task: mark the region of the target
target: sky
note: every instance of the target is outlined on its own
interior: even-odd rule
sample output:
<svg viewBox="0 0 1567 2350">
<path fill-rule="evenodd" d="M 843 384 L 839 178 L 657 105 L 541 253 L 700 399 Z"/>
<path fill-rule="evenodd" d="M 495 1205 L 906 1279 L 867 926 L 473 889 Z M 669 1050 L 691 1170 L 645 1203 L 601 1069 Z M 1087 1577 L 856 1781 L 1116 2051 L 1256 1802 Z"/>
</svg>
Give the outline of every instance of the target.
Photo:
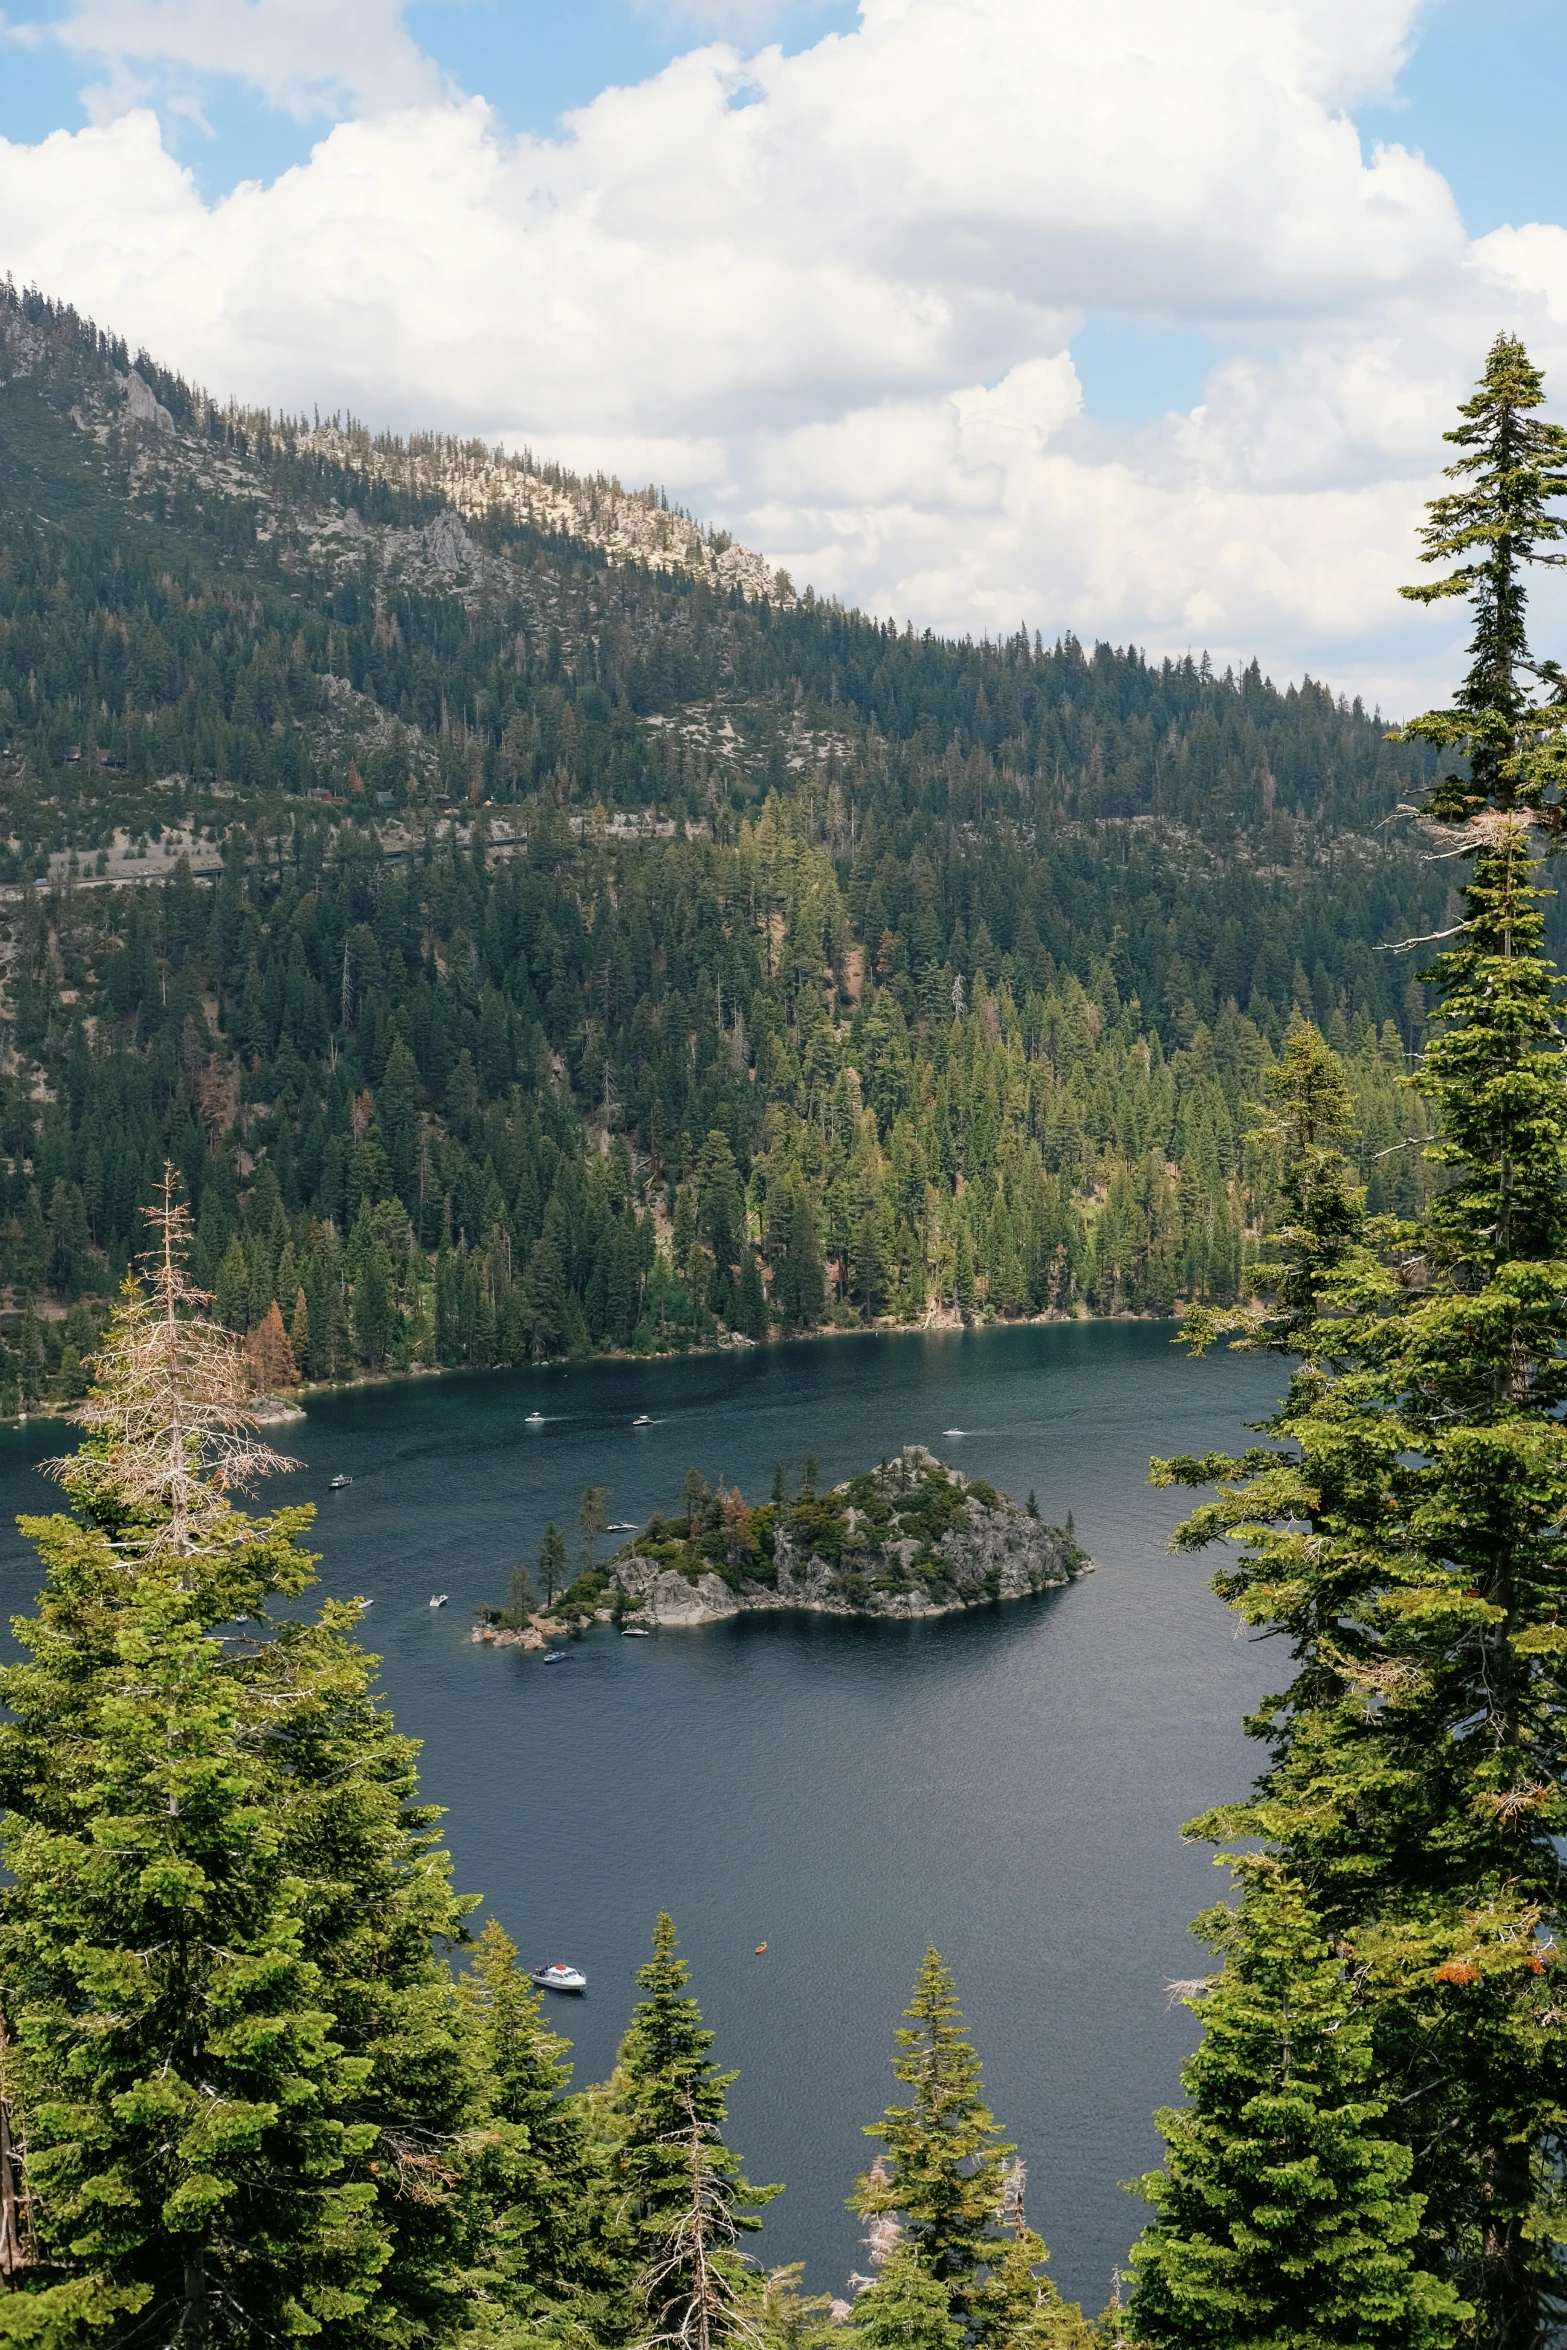
<svg viewBox="0 0 1567 2350">
<path fill-rule="evenodd" d="M 217 394 L 291 410 L 349 408 L 375 426 L 475 433 L 664 488 L 827 595 L 943 633 L 1061 632 L 1317 676 L 1396 714 L 1441 697 L 1462 665 L 1462 611 L 1400 602 L 1450 423 L 1498 330 L 1521 334 L 1567 402 L 1567 7 L 1553 0 L 559 0 L 0 0 L 0 270 L 78 305 Z M 1542 601 L 1541 630 L 1567 629 L 1567 595 Z"/>
</svg>

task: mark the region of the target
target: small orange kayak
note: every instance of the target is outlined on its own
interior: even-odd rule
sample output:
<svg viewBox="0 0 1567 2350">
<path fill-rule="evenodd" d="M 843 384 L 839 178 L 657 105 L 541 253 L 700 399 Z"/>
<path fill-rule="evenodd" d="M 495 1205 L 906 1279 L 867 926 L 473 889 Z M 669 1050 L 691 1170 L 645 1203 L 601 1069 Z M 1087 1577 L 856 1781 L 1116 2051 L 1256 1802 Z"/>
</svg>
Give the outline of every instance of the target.
<svg viewBox="0 0 1567 2350">
<path fill-rule="evenodd" d="M 768 1946 L 765 1942 L 756 1946 L 754 1955 L 762 1955 L 768 1950 Z"/>
</svg>

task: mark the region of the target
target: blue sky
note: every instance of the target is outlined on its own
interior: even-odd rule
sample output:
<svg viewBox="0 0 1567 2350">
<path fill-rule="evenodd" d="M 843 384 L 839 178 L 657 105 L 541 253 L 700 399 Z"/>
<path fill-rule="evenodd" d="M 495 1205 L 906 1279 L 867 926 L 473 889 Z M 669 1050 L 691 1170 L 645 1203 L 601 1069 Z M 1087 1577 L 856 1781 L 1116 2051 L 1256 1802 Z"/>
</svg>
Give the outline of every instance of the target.
<svg viewBox="0 0 1567 2350">
<path fill-rule="evenodd" d="M 0 266 L 70 298 L 214 389 L 293 408 L 349 406 L 379 425 L 481 431 L 667 488 L 821 589 L 935 627 L 1076 629 L 1324 674 L 1403 707 L 1451 660 L 1445 620 L 1396 603 L 1446 424 L 1498 327 L 1518 331 L 1567 385 L 1567 0 L 863 0 L 231 0 L 0 0 Z M 738 77 L 710 45 L 728 39 L 746 66 Z"/>
<path fill-rule="evenodd" d="M 1567 220 L 1567 146 L 1560 119 L 1567 86 L 1567 0 L 1432 0 L 1394 101 L 1357 107 L 1354 118 L 1365 142 L 1394 141 L 1419 148 L 1448 181 L 1471 237 L 1510 223 Z M 509 129 L 547 136 L 609 85 L 641 82 L 718 30 L 677 9 L 610 0 L 416 0 L 403 19 L 420 49 L 463 91 L 484 97 Z M 1224 344 L 1207 331 L 1098 311 L 1082 327 L 1072 348 L 1090 417 L 1108 427 L 1140 427 L 1195 401 Z M 233 77 L 200 80 L 201 127 L 164 100 L 164 136 L 210 198 L 247 179 L 269 180 L 306 158 L 328 124 L 322 114 L 296 120 Z M 9 43 L 0 53 L 0 137 L 29 142 L 86 120 L 81 90 L 94 77 L 47 32 L 64 7 L 31 10 L 24 2 L 0 22 L 39 29 L 37 44 Z M 841 0 L 780 0 L 780 5 L 731 18 L 726 35 L 750 46 L 765 38 L 797 51 L 833 31 L 852 32 L 859 9 Z"/>
</svg>

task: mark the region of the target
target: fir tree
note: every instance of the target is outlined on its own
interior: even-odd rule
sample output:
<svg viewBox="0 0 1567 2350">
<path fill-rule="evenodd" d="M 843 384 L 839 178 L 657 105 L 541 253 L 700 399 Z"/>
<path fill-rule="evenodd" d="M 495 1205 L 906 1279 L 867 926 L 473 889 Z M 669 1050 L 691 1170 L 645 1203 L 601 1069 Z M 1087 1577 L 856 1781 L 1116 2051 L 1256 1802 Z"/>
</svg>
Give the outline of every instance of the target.
<svg viewBox="0 0 1567 2350">
<path fill-rule="evenodd" d="M 224 1494 L 274 1462 L 250 1433 L 238 1343 L 200 1321 L 183 1273 L 184 1215 L 165 1192 L 149 1294 L 128 1292 L 99 1357 L 84 1451 L 57 1465 L 76 1514 L 29 1522 L 50 1572 L 36 1621 L 19 1627 L 31 1661 L 7 1669 L 0 1767 L 12 1883 L 0 1900 L 0 1954 L 12 2042 L 5 2081 L 16 2137 L 27 2145 L 27 2221 L 41 2258 L 0 2312 L 16 2338 L 40 2338 L 137 2310 L 155 2338 L 193 2343 L 312 2332 L 354 2343 L 454 2325 L 466 2307 L 457 2190 L 483 2094 L 482 2062 L 433 1945 L 461 1931 L 431 1813 L 418 1806 L 411 1750 L 378 1706 L 349 1605 L 303 1621 L 290 1605 L 309 1583 L 311 1560 L 295 1546 L 309 1510 L 246 1520 Z M 260 1628 L 244 1641 L 222 1631 L 238 1620 Z"/>
<path fill-rule="evenodd" d="M 1558 667 L 1531 659 L 1526 622 L 1526 567 L 1532 562 L 1561 563 L 1563 556 L 1545 552 L 1567 535 L 1567 519 L 1547 509 L 1567 493 L 1567 429 L 1540 420 L 1545 381 L 1516 336 L 1498 334 L 1476 393 L 1461 409 L 1463 422 L 1444 437 L 1464 452 L 1446 471 L 1461 487 L 1429 503 L 1422 561 L 1454 565 L 1442 578 L 1401 590 L 1408 599 L 1428 603 L 1463 596 L 1475 611 L 1471 667 L 1450 709 L 1425 713 L 1401 731 L 1467 757 L 1469 773 L 1443 776 L 1425 802 L 1431 815 L 1459 822 L 1485 809 L 1531 808 L 1559 826 L 1566 712 Z M 1537 678 L 1550 689 L 1543 705 L 1533 691 Z"/>
<path fill-rule="evenodd" d="M 854 2308 L 849 2340 L 860 2350 L 962 2350 L 967 2337 L 952 2316 L 946 2288 L 929 2273 L 912 2245 L 905 2244 L 894 2253 L 874 2283 L 861 2295 Z"/>
<path fill-rule="evenodd" d="M 248 1522 L 228 1506 L 212 1477 L 237 1485 L 270 1460 L 247 1434 L 238 1344 L 193 1320 L 181 1263 L 186 1221 L 166 1186 L 151 1297 L 130 1288 L 99 1358 L 97 1387 L 81 1414 L 95 1432 L 85 1453 L 57 1465 L 78 1514 L 26 1523 L 50 1573 L 37 1618 L 18 1627 L 29 1662 L 7 1668 L 1 1685 L 11 1718 L 0 1736 L 9 1886 L 0 1902 L 0 1960 L 14 2045 L 5 2084 L 16 2136 L 27 2143 L 27 2221 L 40 2259 L 7 2309 L 20 2336 L 135 2312 L 163 2338 L 195 2342 L 347 2325 L 365 2312 L 389 2253 L 370 2185 L 354 2175 L 375 2133 L 350 2117 L 371 2065 L 337 2040 L 262 1724 L 292 1702 L 270 1656 L 234 1664 L 214 1628 L 303 1589 L 310 1563 L 294 1546 L 308 1509 Z"/>
<path fill-rule="evenodd" d="M 685 1992 L 690 1970 L 677 1955 L 673 1922 L 664 1913 L 656 1920 L 652 1958 L 639 1971 L 640 2000 L 618 2059 L 620 2142 L 616 2164 L 638 2253 L 634 2297 L 646 2320 L 639 2331 L 646 2342 L 678 2343 L 694 2350 L 754 2333 L 760 2283 L 737 2249 L 740 2233 L 760 2227 L 758 2212 L 780 2189 L 751 2186 L 722 2137 L 727 2091 L 737 2075 L 718 2071 L 709 2057 L 713 2035 L 703 2027 L 698 2003 Z"/>
<path fill-rule="evenodd" d="M 478 2295 L 513 2318 L 543 2327 L 565 2315 L 601 2336 L 615 2324 L 608 2296 L 617 2271 L 605 2234 L 610 2205 L 605 2172 L 579 2103 L 569 2096 L 569 2045 L 544 2023 L 538 1994 L 519 1965 L 515 1946 L 494 1921 L 481 1933 L 459 1987 L 481 2042 L 488 2112 L 474 2136 L 463 2189 L 476 2231 L 468 2259 L 483 2278 Z"/>
<path fill-rule="evenodd" d="M 1409 2187 L 1415 2158 L 1387 2128 L 1388 2098 L 1378 2092 L 1372 2013 L 1354 1973 L 1324 1937 L 1295 1883 L 1267 1858 L 1244 1863 L 1245 1890 L 1238 1913 L 1221 1906 L 1198 1927 L 1226 1956 L 1221 1974 L 1187 2001 L 1203 2015 L 1203 2039 L 1182 2072 L 1189 2104 L 1156 2117 L 1166 2145 L 1165 2167 L 1141 2183 L 1158 2216 L 1133 2253 L 1138 2282 L 1131 2311 L 1136 2340 L 1163 2350 L 1294 2350 L 1303 2340 L 1341 2350 L 1440 2350 L 1472 2313 L 1435 2267 L 1436 2249 L 1420 2238 L 1425 2196 Z"/>
<path fill-rule="evenodd" d="M 1042 2238 L 1022 2221 L 1020 2199 L 1013 2236 L 995 2255 L 994 2264 L 973 2297 L 971 2308 L 979 2339 L 990 2350 L 1101 2350 L 1099 2335 L 1078 2304 L 1067 2302 L 1051 2279 L 1041 2273 L 1050 2256 Z"/>
<path fill-rule="evenodd" d="M 557 1592 L 566 1586 L 570 1571 L 568 1547 L 564 1533 L 552 1520 L 547 1526 L 541 1544 L 538 1566 L 539 1581 L 543 1591 L 546 1607 L 552 1604 Z"/>
<path fill-rule="evenodd" d="M 1278 1310 L 1250 1333 L 1301 1358 L 1269 1431 L 1293 1450 L 1166 1465 L 1158 1474 L 1221 1488 L 1180 1531 L 1184 1545 L 1240 1535 L 1249 1552 L 1217 1585 L 1251 1621 L 1291 1637 L 1297 1675 L 1257 1718 L 1274 1751 L 1253 1801 L 1211 1815 L 1205 1833 L 1266 1837 L 1302 1884 L 1326 1934 L 1362 1968 L 1391 2122 L 1416 2133 L 1413 2179 L 1482 2343 L 1532 2342 L 1556 2293 L 1551 2149 L 1567 2123 L 1567 2076 L 1549 2025 L 1559 1874 L 1554 1838 L 1566 1817 L 1562 1611 L 1567 1602 L 1567 1439 L 1562 1428 L 1567 1070 L 1557 1038 L 1556 979 L 1541 957 L 1540 898 L 1523 825 L 1489 821 L 1455 945 L 1435 967 L 1442 1021 L 1417 1082 L 1436 1100 L 1442 1127 L 1432 1150 L 1451 1178 L 1415 1234 L 1355 1223 L 1355 1189 L 1321 1163 L 1310 1186 L 1296 1168 L 1284 1185 L 1297 1210 L 1277 1272 Z M 1297 1117 L 1293 1147 L 1302 1167 L 1320 1150 Z M 1444 2066 L 1431 2078 L 1431 2034 L 1440 2033 Z"/>
<path fill-rule="evenodd" d="M 1003 2203 L 1005 2163 L 1015 2150 L 1005 2143 L 981 2094 L 981 2065 L 966 2033 L 951 1974 L 933 1947 L 922 1960 L 893 2061 L 894 2074 L 912 2091 L 909 2104 L 889 2106 L 880 2123 L 867 2126 L 866 2135 L 882 2140 L 888 2156 L 859 2181 L 849 2206 L 866 2218 L 896 2213 L 924 2270 L 947 2291 L 960 2316 L 992 2252 L 994 2223 Z"/>
</svg>

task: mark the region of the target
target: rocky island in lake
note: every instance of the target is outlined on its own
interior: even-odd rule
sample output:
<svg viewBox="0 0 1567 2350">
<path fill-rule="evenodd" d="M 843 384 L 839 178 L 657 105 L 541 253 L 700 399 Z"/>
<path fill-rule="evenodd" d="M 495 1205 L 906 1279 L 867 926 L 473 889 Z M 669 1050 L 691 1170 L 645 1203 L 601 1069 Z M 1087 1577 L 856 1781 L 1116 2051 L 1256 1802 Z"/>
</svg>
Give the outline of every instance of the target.
<svg viewBox="0 0 1567 2350">
<path fill-rule="evenodd" d="M 675 1627 L 696 1625 L 752 1610 L 799 1609 L 844 1615 L 905 1618 L 934 1616 L 1060 1587 L 1092 1567 L 1070 1530 L 1046 1524 L 1028 1507 L 912 1444 L 891 1460 L 819 1494 L 809 1490 L 753 1508 L 736 1489 L 712 1491 L 693 1471 L 681 1514 L 655 1517 L 613 1557 L 577 1578 L 550 1611 L 509 1636 L 532 1646 L 540 1633 L 599 1618 Z M 507 1632 L 489 1629 L 475 1637 L 505 1641 Z"/>
</svg>

